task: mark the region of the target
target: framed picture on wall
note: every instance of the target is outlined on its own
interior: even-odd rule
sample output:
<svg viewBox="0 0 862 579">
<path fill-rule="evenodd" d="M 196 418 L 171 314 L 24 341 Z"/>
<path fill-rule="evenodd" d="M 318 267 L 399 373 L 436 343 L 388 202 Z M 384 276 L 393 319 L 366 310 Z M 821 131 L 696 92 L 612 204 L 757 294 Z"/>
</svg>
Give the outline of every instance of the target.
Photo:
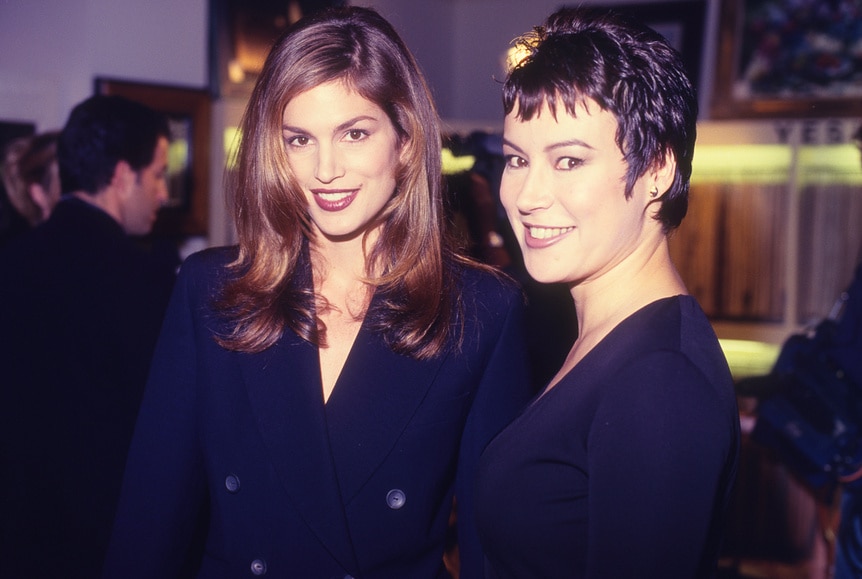
<svg viewBox="0 0 862 579">
<path fill-rule="evenodd" d="M 712 106 L 712 117 L 719 118 L 785 117 L 789 118 L 862 116 L 862 2 L 854 0 L 721 0 L 721 11 L 715 89 Z"/>
<path fill-rule="evenodd" d="M 107 78 L 97 78 L 95 82 L 96 94 L 117 95 L 137 101 L 165 114 L 168 118 L 171 134 L 168 164 L 168 179 L 169 201 L 160 212 L 153 233 L 180 237 L 206 235 L 208 222 L 210 113 L 211 106 L 210 95 L 208 90 L 158 85 Z"/>
</svg>

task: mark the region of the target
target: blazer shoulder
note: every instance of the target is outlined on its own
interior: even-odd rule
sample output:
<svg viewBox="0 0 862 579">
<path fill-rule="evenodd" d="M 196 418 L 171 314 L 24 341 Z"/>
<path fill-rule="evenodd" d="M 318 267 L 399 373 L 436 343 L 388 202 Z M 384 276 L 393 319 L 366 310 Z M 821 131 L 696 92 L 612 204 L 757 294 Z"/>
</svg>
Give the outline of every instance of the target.
<svg viewBox="0 0 862 579">
<path fill-rule="evenodd" d="M 235 260 L 238 254 L 238 248 L 235 246 L 226 246 L 222 247 L 211 247 L 194 253 L 187 257 L 183 262 L 180 269 L 180 275 L 184 277 L 191 277 L 197 279 L 219 279 L 224 277 L 227 273 L 229 264 Z"/>
<path fill-rule="evenodd" d="M 187 257 L 181 265 L 176 284 L 177 290 L 185 293 L 193 300 L 205 300 L 218 295 L 232 274 L 229 265 L 235 260 L 239 250 L 235 247 L 213 247 L 196 252 Z"/>
<path fill-rule="evenodd" d="M 503 272 L 477 267 L 465 266 L 460 266 L 460 290 L 462 297 L 484 303 L 502 305 L 506 304 L 511 305 L 524 302 L 525 296 L 519 285 L 510 277 Z"/>
<path fill-rule="evenodd" d="M 506 324 L 522 324 L 526 306 L 526 298 L 517 283 L 503 273 L 481 268 L 464 267 L 459 278 L 458 290 L 463 320 L 468 326 L 474 326 L 481 330 L 481 334 L 487 336 L 495 335 L 493 328 L 501 328 Z"/>
<path fill-rule="evenodd" d="M 184 268 L 186 264 L 193 264 L 197 267 L 217 268 L 226 266 L 238 256 L 239 250 L 237 246 L 220 246 L 216 247 L 211 247 L 195 252 L 188 256 L 184 262 Z"/>
</svg>

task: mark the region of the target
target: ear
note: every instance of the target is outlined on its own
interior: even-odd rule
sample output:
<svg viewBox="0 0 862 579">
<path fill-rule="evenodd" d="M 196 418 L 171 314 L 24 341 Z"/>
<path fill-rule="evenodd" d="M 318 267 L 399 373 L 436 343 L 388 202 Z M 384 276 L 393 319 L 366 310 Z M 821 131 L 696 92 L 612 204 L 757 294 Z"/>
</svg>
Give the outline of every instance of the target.
<svg viewBox="0 0 862 579">
<path fill-rule="evenodd" d="M 31 183 L 28 190 L 31 200 L 41 209 L 41 221 L 48 219 L 52 208 L 50 199 L 47 191 L 38 183 Z"/>
<path fill-rule="evenodd" d="M 673 183 L 676 170 L 676 162 L 674 154 L 668 151 L 662 160 L 655 165 L 647 172 L 648 180 L 647 179 L 648 190 L 653 191 L 657 189 L 657 193 L 656 197 L 660 197 L 666 193 Z"/>
<path fill-rule="evenodd" d="M 136 175 L 127 162 L 123 161 L 119 161 L 115 166 L 111 179 L 107 186 L 97 193 L 93 198 L 98 206 L 99 206 L 113 217 L 118 223 L 123 224 L 123 213 L 122 208 L 134 194 Z"/>
<path fill-rule="evenodd" d="M 136 178 L 136 174 L 131 167 L 126 161 L 120 160 L 116 165 L 110 182 L 108 186 L 115 189 L 119 192 L 124 192 L 129 190 L 134 183 Z"/>
</svg>

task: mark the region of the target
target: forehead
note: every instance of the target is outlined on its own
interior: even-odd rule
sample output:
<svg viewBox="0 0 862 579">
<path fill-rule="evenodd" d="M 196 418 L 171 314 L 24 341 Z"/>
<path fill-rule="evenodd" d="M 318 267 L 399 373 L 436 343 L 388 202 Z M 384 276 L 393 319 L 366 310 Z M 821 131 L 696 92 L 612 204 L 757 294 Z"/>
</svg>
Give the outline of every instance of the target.
<svg viewBox="0 0 862 579">
<path fill-rule="evenodd" d="M 307 120 L 314 120 L 318 121 L 329 120 L 335 121 L 337 116 L 349 114 L 368 114 L 372 112 L 376 115 L 384 111 L 374 102 L 364 97 L 342 80 L 334 80 L 315 86 L 296 95 L 286 104 L 283 114 L 285 119 L 291 118 L 292 122 Z"/>
<path fill-rule="evenodd" d="M 518 105 L 504 118 L 504 137 L 510 141 L 524 139 L 540 143 L 548 143 L 565 142 L 574 138 L 581 140 L 587 138 L 598 145 L 616 145 L 616 136 L 618 123 L 613 113 L 602 109 L 592 98 L 576 101 L 574 112 L 569 112 L 558 99 L 555 109 L 551 108 L 546 100 L 528 120 L 520 119 Z"/>
</svg>

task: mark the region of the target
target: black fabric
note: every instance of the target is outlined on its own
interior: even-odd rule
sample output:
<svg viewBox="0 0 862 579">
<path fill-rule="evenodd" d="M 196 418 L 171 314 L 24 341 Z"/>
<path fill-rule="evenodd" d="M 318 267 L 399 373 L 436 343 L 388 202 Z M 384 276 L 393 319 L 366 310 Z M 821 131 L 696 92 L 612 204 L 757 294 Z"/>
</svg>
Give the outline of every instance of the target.
<svg viewBox="0 0 862 579">
<path fill-rule="evenodd" d="M 544 577 L 673 578 L 709 577 L 715 570 L 730 493 L 736 473 L 739 447 L 739 423 L 731 376 L 717 340 L 699 306 L 689 296 L 656 301 L 621 323 L 553 388 L 531 404 L 509 427 L 496 437 L 482 455 L 477 476 L 477 518 L 481 541 L 494 574 L 501 578 Z"/>
<path fill-rule="evenodd" d="M 288 330 L 275 345 L 255 354 L 226 351 L 213 338 L 231 328 L 212 304 L 235 251 L 212 249 L 190 256 L 183 265 L 158 344 L 130 453 L 104 577 L 120 579 L 174 577 L 190 541 L 197 515 L 207 502 L 211 507 L 205 550 L 198 577 L 230 579 L 249 575 L 252 564 L 274 577 L 430 578 L 447 576 L 442 557 L 454 491 L 458 497 L 458 528 L 462 579 L 481 577 L 482 559 L 473 523 L 471 494 L 475 464 L 482 447 L 519 411 L 529 396 L 523 329 L 523 305 L 517 288 L 491 275 L 464 269 L 459 293 L 465 303 L 464 340 L 461 350 L 421 362 L 393 352 L 378 333 L 363 324 L 327 403 L 323 402 L 318 349 Z"/>
<path fill-rule="evenodd" d="M 140 250 L 109 215 L 77 198 L 61 200 L 49 221 L 11 243 L 0 252 L 0 467 L 0 577 L 98 577 L 109 535 L 126 454 L 155 342 L 174 279 L 173 267 L 154 260 Z"/>
</svg>

